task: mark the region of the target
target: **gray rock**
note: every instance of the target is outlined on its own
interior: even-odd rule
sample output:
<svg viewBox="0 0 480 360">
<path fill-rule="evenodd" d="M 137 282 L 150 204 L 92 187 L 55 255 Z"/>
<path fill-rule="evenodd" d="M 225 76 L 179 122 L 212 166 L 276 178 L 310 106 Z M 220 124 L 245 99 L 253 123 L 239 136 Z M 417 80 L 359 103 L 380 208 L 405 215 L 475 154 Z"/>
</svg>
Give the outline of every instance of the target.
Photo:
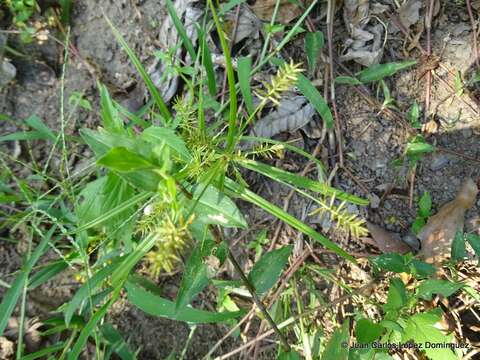
<svg viewBox="0 0 480 360">
<path fill-rule="evenodd" d="M 444 168 L 448 165 L 449 161 L 449 157 L 443 154 L 439 154 L 433 158 L 430 164 L 430 168 L 432 171 L 436 171 L 440 170 Z"/>
<path fill-rule="evenodd" d="M 462 136 L 465 138 L 470 138 L 472 136 L 473 132 L 471 128 L 465 128 L 460 132 L 462 132 Z"/>
<path fill-rule="evenodd" d="M 1 65 L 0 72 L 0 88 L 4 87 L 7 84 L 14 78 L 16 74 L 16 70 L 15 66 L 10 63 L 9 62 L 4 60 Z"/>
</svg>

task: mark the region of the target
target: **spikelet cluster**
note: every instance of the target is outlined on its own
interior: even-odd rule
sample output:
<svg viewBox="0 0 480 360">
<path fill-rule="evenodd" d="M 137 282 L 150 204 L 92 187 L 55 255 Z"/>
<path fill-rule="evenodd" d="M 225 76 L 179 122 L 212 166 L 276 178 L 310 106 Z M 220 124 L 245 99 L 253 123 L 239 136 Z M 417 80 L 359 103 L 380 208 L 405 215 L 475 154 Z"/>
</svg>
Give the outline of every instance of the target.
<svg viewBox="0 0 480 360">
<path fill-rule="evenodd" d="M 277 107 L 280 103 L 281 95 L 295 85 L 299 73 L 304 70 L 300 68 L 300 64 L 294 64 L 292 60 L 290 63 L 286 63 L 281 66 L 278 71 L 276 75 L 271 79 L 271 83 L 263 82 L 264 88 L 266 89 L 256 91 L 256 94 L 263 104 L 269 101 L 273 102 Z"/>
<path fill-rule="evenodd" d="M 360 218 L 356 214 L 352 214 L 345 208 L 346 202 L 344 201 L 337 205 L 335 203 L 335 197 L 331 197 L 330 199 L 326 198 L 320 200 L 316 203 L 320 206 L 308 215 L 310 216 L 317 215 L 323 216 L 324 215 L 329 214 L 332 222 L 335 222 L 337 227 L 348 231 L 351 235 L 355 237 L 359 237 L 367 235 L 368 231 L 365 225 L 365 220 Z"/>
<path fill-rule="evenodd" d="M 254 160 L 257 157 L 263 157 L 268 159 L 272 159 L 275 155 L 276 156 L 280 158 L 283 158 L 283 153 L 285 149 L 285 146 L 281 144 L 261 144 L 257 146 L 252 150 L 246 153 L 245 154 L 246 158 L 251 156 Z"/>
<path fill-rule="evenodd" d="M 144 236 L 147 234 L 152 234 L 156 237 L 156 242 L 152 250 L 145 255 L 148 271 L 152 277 L 157 277 L 163 271 L 168 272 L 172 272 L 175 266 L 181 259 L 181 255 L 192 238 L 188 228 L 193 218 L 185 222 L 181 215 L 175 215 L 171 214 L 172 205 L 165 201 L 158 201 L 147 206 L 144 210 L 144 214 L 137 224 L 137 232 L 139 232 Z"/>
</svg>

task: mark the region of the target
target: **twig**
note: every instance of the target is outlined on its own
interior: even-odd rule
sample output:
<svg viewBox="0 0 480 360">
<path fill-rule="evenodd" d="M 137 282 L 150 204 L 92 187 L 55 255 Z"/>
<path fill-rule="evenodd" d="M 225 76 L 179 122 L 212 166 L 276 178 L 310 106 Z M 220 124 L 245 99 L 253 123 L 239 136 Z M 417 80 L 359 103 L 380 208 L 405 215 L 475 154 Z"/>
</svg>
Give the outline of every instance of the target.
<svg viewBox="0 0 480 360">
<path fill-rule="evenodd" d="M 328 49 L 329 57 L 328 55 L 330 78 L 330 99 L 334 115 L 335 123 L 336 136 L 338 144 L 338 153 L 340 166 L 343 167 L 344 162 L 343 155 L 343 144 L 340 120 L 336 105 L 335 92 L 334 72 L 333 49 L 333 22 L 335 7 L 335 0 L 328 0 L 327 11 L 327 31 Z"/>
<path fill-rule="evenodd" d="M 430 57 L 432 52 L 431 51 L 431 26 L 433 14 L 434 0 L 429 0 L 427 8 L 425 23 L 427 35 L 427 56 Z M 429 114 L 430 104 L 431 91 L 432 77 L 432 70 L 428 70 L 426 75 L 426 79 L 425 100 L 425 118 L 428 118 Z"/>
<path fill-rule="evenodd" d="M 412 170 L 411 174 L 409 190 L 409 208 L 411 209 L 413 206 L 414 185 L 415 181 L 416 171 L 416 164 L 415 164 Z"/>
<path fill-rule="evenodd" d="M 479 68 L 480 70 L 480 62 L 478 49 L 477 38 L 477 28 L 473 14 L 471 3 L 471 0 L 466 0 L 467 9 L 469 16 L 471 24 L 472 29 L 473 45 L 475 57 L 475 62 L 478 70 Z"/>
</svg>

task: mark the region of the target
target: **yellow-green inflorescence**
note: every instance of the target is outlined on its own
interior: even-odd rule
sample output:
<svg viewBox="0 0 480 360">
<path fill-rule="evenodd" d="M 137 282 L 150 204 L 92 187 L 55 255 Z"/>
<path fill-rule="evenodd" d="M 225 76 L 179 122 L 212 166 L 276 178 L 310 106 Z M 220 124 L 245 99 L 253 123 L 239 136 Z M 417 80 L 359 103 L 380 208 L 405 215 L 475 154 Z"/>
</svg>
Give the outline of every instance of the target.
<svg viewBox="0 0 480 360">
<path fill-rule="evenodd" d="M 159 200 L 146 206 L 142 217 L 137 225 L 137 231 L 143 235 L 152 234 L 156 237 L 156 243 L 153 249 L 145 255 L 145 259 L 147 263 L 147 268 L 152 277 L 158 277 L 162 271 L 171 272 L 174 270 L 176 264 L 181 261 L 181 255 L 192 238 L 188 227 L 193 218 L 184 221 L 183 216 L 179 214 L 172 214 L 172 207 L 170 203 L 166 201 Z"/>
</svg>

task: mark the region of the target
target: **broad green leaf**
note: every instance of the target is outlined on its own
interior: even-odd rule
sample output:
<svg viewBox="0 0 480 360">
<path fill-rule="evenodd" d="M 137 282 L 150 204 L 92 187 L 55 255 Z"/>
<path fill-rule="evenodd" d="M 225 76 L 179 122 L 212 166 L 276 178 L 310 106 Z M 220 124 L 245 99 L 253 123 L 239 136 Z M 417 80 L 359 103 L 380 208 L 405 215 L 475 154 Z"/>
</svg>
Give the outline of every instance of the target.
<svg viewBox="0 0 480 360">
<path fill-rule="evenodd" d="M 251 75 L 252 61 L 251 57 L 240 57 L 238 60 L 238 76 L 240 88 L 248 113 L 248 114 L 252 114 L 254 111 L 253 99 L 252 97 L 250 83 L 251 79 Z"/>
<path fill-rule="evenodd" d="M 309 190 L 326 195 L 334 197 L 340 200 L 344 200 L 357 205 L 368 205 L 369 201 L 333 188 L 324 183 L 291 173 L 277 167 L 273 167 L 267 164 L 253 160 L 247 159 L 238 160 L 238 163 L 248 169 L 262 174 L 276 181 L 283 181 L 294 186 Z"/>
<path fill-rule="evenodd" d="M 413 156 L 428 153 L 434 152 L 436 148 L 432 145 L 425 142 L 410 142 L 408 143 L 407 144 L 406 151 L 406 155 L 409 156 Z"/>
<path fill-rule="evenodd" d="M 294 350 L 291 350 L 287 352 L 281 352 L 279 356 L 278 355 L 277 360 L 301 360 L 302 358 L 298 352 Z"/>
<path fill-rule="evenodd" d="M 424 192 L 422 196 L 419 201 L 419 215 L 425 218 L 431 216 L 431 212 L 432 202 L 429 192 Z"/>
<path fill-rule="evenodd" d="M 222 193 L 213 186 L 209 185 L 204 190 L 204 185 L 200 184 L 195 189 L 192 194 L 193 197 L 192 206 L 195 206 L 195 212 L 199 221 L 211 224 L 216 224 L 228 227 L 234 227 L 247 228 L 248 225 L 240 211 L 233 201 L 226 195 Z"/>
<path fill-rule="evenodd" d="M 113 170 L 120 172 L 132 172 L 138 170 L 145 169 L 149 169 L 155 166 L 146 159 L 140 155 L 136 153 L 132 152 L 124 147 L 116 147 L 111 149 L 103 156 L 97 160 L 97 164 L 103 166 L 107 167 Z"/>
<path fill-rule="evenodd" d="M 300 231 L 334 252 L 338 255 L 352 262 L 356 262 L 355 258 L 342 249 L 337 245 L 301 221 L 292 216 L 283 210 L 260 196 L 241 186 L 226 177 L 225 186 L 226 192 L 258 206 L 294 228 Z"/>
<path fill-rule="evenodd" d="M 173 4 L 172 0 L 166 0 L 167 9 L 169 14 L 178 33 L 182 41 L 183 45 L 188 52 L 192 59 L 196 59 L 196 53 L 193 45 L 181 21 L 178 17 L 175 7 Z"/>
<path fill-rule="evenodd" d="M 238 5 L 240 5 L 246 1 L 247 0 L 230 0 L 226 2 L 221 4 L 220 6 L 219 15 L 223 16 L 225 14 L 231 10 Z"/>
<path fill-rule="evenodd" d="M 455 263 L 462 261 L 466 258 L 467 254 L 466 249 L 465 238 L 463 232 L 459 229 L 457 229 L 455 236 L 452 242 L 451 249 L 451 260 Z"/>
<path fill-rule="evenodd" d="M 81 129 L 80 134 L 82 138 L 86 143 L 94 152 L 98 159 L 112 148 L 121 146 L 130 149 L 135 149 L 135 141 L 125 135 L 109 133 L 105 132 L 105 130 L 99 131 L 95 131 L 88 129 Z"/>
<path fill-rule="evenodd" d="M 314 32 L 307 32 L 305 39 L 305 52 L 307 56 L 307 59 L 309 67 L 309 72 L 313 72 L 317 64 L 317 59 L 320 52 L 324 45 L 324 34 L 320 31 L 316 31 Z"/>
<path fill-rule="evenodd" d="M 419 285 L 417 296 L 426 300 L 432 300 L 433 294 L 439 294 L 445 297 L 452 295 L 465 285 L 461 283 L 455 283 L 447 280 L 435 279 L 425 280 Z"/>
<path fill-rule="evenodd" d="M 275 284 L 282 273 L 283 269 L 287 263 L 292 250 L 293 246 L 289 245 L 276 250 L 265 253 L 254 265 L 248 276 L 248 278 L 254 287 L 258 295 L 263 295 Z"/>
<path fill-rule="evenodd" d="M 204 234 L 203 238 L 193 250 L 186 264 L 176 301 L 176 310 L 184 307 L 191 303 L 194 297 L 202 291 L 209 284 L 209 275 L 207 266 L 202 260 L 210 255 L 215 244 L 213 240 L 209 239 L 207 234 Z"/>
<path fill-rule="evenodd" d="M 236 312 L 217 313 L 186 307 L 176 310 L 174 302 L 168 300 L 153 294 L 130 281 L 128 281 L 125 286 L 128 296 L 129 302 L 148 314 L 155 316 L 168 318 L 173 320 L 184 321 L 191 323 L 210 323 L 221 322 L 230 319 L 237 318 L 244 313 L 240 311 Z"/>
<path fill-rule="evenodd" d="M 297 85 L 300 91 L 310 102 L 314 107 L 324 121 L 328 128 L 332 128 L 334 123 L 332 115 L 327 103 L 323 97 L 320 93 L 304 75 L 300 74 L 298 76 Z"/>
<path fill-rule="evenodd" d="M 423 278 L 428 277 L 436 273 L 436 268 L 432 265 L 416 259 L 412 259 L 410 263 L 409 262 L 410 273 L 416 277 L 417 278 Z"/>
<path fill-rule="evenodd" d="M 384 331 L 384 327 L 369 320 L 364 318 L 357 321 L 355 327 L 355 334 L 358 342 L 363 343 L 370 343 L 377 339 L 381 336 Z"/>
<path fill-rule="evenodd" d="M 348 76 L 337 76 L 335 79 L 335 84 L 357 85 L 361 85 L 362 84 L 357 78 Z"/>
<path fill-rule="evenodd" d="M 476 234 L 472 233 L 467 235 L 466 238 L 468 242 L 474 251 L 480 263 L 480 236 Z"/>
<path fill-rule="evenodd" d="M 387 303 L 383 307 L 384 311 L 388 312 L 389 311 L 397 311 L 406 305 L 407 301 L 407 295 L 404 283 L 398 278 L 392 278 L 390 282 L 387 299 Z"/>
<path fill-rule="evenodd" d="M 117 110 L 114 105 L 107 88 L 105 85 L 99 83 L 98 85 L 100 92 L 101 115 L 102 117 L 104 127 L 108 132 L 113 133 L 119 133 L 121 134 L 124 130 L 124 126 L 123 121 L 120 117 Z"/>
<path fill-rule="evenodd" d="M 101 326 L 100 329 L 102 336 L 108 341 L 109 345 L 114 352 L 123 360 L 133 360 L 137 358 L 129 349 L 128 345 L 122 337 L 120 333 L 110 324 L 106 323 Z"/>
<path fill-rule="evenodd" d="M 392 271 L 393 272 L 400 273 L 404 272 L 408 273 L 409 269 L 406 262 L 405 263 L 405 258 L 401 255 L 397 253 L 387 253 L 385 254 L 379 255 L 371 258 L 372 264 L 376 266 L 382 270 Z"/>
<path fill-rule="evenodd" d="M 17 302 L 23 291 L 25 286 L 27 286 L 28 277 L 32 269 L 47 249 L 48 243 L 50 242 L 52 235 L 57 226 L 53 226 L 42 239 L 33 252 L 28 260 L 23 264 L 22 268 L 9 289 L 6 292 L 0 305 L 0 336 L 2 336 L 7 325 L 9 319 L 12 314 Z"/>
<path fill-rule="evenodd" d="M 416 100 L 415 100 L 412 106 L 409 111 L 408 116 L 409 121 L 412 127 L 417 129 L 421 129 L 422 126 L 420 122 L 419 123 L 420 112 L 418 104 Z"/>
<path fill-rule="evenodd" d="M 32 115 L 32 116 L 26 119 L 25 122 L 28 126 L 32 128 L 42 134 L 47 138 L 53 141 L 57 140 L 56 139 L 56 136 L 52 130 L 46 125 L 44 124 L 42 120 L 35 115 Z"/>
<path fill-rule="evenodd" d="M 374 65 L 357 73 L 356 76 L 360 82 L 365 83 L 382 80 L 386 77 L 391 76 L 401 70 L 408 68 L 417 63 L 417 60 L 409 60 L 409 61 L 386 63 L 387 64 L 380 64 Z"/>
<path fill-rule="evenodd" d="M 344 360 L 348 359 L 349 347 L 349 321 L 344 321 L 341 328 L 336 329 L 326 345 L 323 353 L 321 359 L 324 360 L 331 360 L 333 359 Z"/>
<path fill-rule="evenodd" d="M 453 342 L 453 336 L 444 334 L 434 325 L 441 320 L 441 314 L 437 311 L 430 311 L 432 312 L 421 313 L 413 315 L 407 320 L 402 339 L 405 342 L 413 340 L 416 344 L 422 344 L 426 355 L 431 359 L 456 360 L 459 358 L 450 349 L 434 348 L 425 346 L 427 342 L 430 343 L 448 343 Z"/>
<path fill-rule="evenodd" d="M 172 130 L 168 128 L 155 126 L 151 126 L 144 131 L 141 135 L 141 138 L 153 144 L 159 145 L 164 143 L 177 153 L 181 158 L 184 162 L 190 161 L 192 157 L 183 140 Z"/>
</svg>

